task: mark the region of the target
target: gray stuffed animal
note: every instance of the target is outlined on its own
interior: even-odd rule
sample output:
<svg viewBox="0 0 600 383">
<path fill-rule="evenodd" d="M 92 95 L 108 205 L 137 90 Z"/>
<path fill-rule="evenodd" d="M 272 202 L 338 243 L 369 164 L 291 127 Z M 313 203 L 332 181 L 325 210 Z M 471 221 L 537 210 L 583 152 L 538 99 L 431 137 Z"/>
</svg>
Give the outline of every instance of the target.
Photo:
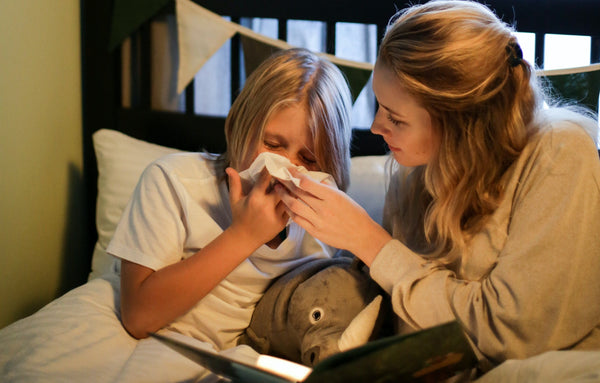
<svg viewBox="0 0 600 383">
<path fill-rule="evenodd" d="M 381 335 L 380 331 L 388 321 L 382 321 L 391 310 L 386 295 L 362 268 L 363 264 L 356 259 L 342 256 L 332 258 L 313 260 L 288 272 L 275 281 L 267 290 L 257 305 L 249 326 L 241 337 L 238 343 L 250 345 L 259 353 L 280 357 L 310 366 L 335 353 L 358 346 L 377 336 Z"/>
</svg>

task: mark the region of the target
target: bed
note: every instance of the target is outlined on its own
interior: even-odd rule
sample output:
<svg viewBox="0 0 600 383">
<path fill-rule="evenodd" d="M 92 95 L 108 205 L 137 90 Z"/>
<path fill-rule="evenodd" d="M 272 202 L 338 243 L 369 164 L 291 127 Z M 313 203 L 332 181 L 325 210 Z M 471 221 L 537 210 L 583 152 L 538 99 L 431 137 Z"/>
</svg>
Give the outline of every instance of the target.
<svg viewBox="0 0 600 383">
<path fill-rule="evenodd" d="M 218 377 L 203 373 L 199 366 L 151 339 L 138 341 L 128 335 L 121 325 L 119 315 L 118 277 L 113 260 L 104 252 L 123 209 L 143 169 L 153 160 L 170 152 L 202 150 L 221 153 L 225 146 L 222 128 L 225 116 L 212 113 L 197 113 L 195 80 L 185 83 L 175 109 L 156 107 L 153 92 L 156 81 L 153 57 L 153 21 L 175 16 L 177 7 L 173 1 L 146 2 L 151 9 L 142 16 L 133 11 L 145 2 L 131 0 L 115 2 L 82 0 L 83 118 L 84 177 L 87 191 L 88 271 L 88 282 L 52 302 L 33 315 L 16 322 L 0 331 L 0 380 L 8 382 L 115 382 L 152 382 L 216 381 Z M 400 3 L 384 0 L 366 2 L 314 1 L 290 2 L 229 0 L 199 0 L 194 3 L 218 15 L 228 16 L 227 22 L 239 26 L 249 17 L 279 20 L 276 39 L 284 40 L 288 33 L 287 20 L 310 20 L 319 22 L 324 34 L 323 53 L 336 54 L 336 22 L 368 24 L 376 43 L 380 40 L 388 20 Z M 511 22 L 515 17 L 521 30 L 541 32 L 583 34 L 592 36 L 592 61 L 600 61 L 600 27 L 593 16 L 600 13 L 600 4 L 594 0 L 581 2 L 576 8 L 569 5 L 567 0 L 546 1 L 535 9 L 527 5 L 512 5 L 510 1 L 486 1 Z M 350 195 L 363 205 L 374 219 L 381 222 L 386 181 L 385 177 L 386 149 L 381 139 L 362 127 L 356 127 L 353 140 Z M 531 371 L 532 381 L 541 380 L 539 366 L 555 365 L 557 359 L 572 366 L 565 373 L 572 377 L 591 372 L 600 373 L 599 354 L 585 354 L 590 361 L 581 368 L 569 358 L 582 359 L 579 355 L 551 353 L 548 358 L 521 365 L 509 364 L 506 373 L 499 369 L 490 377 L 500 380 L 521 371 Z M 229 39 L 230 74 L 229 93 L 233 98 L 243 81 L 244 65 L 241 34 L 237 33 Z M 542 58 L 543 38 L 538 37 L 537 56 Z M 119 16 L 128 21 L 118 29 L 115 25 Z M 246 357 L 247 350 L 236 350 L 233 356 Z"/>
</svg>

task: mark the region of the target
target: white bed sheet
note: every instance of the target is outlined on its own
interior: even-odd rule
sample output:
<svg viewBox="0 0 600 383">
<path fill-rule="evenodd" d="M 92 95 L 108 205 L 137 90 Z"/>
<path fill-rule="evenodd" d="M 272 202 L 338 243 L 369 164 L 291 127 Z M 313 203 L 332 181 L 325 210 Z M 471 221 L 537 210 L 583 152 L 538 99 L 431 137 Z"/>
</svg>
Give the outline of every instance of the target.
<svg viewBox="0 0 600 383">
<path fill-rule="evenodd" d="M 119 314 L 118 276 L 113 274 L 92 280 L 55 300 L 33 315 L 18 321 L 0 330 L 0 381 L 5 382 L 167 382 L 215 382 L 219 379 L 195 363 L 152 338 L 138 341 L 129 335 L 121 325 Z M 255 352 L 244 345 L 225 352 L 231 356 L 239 354 L 241 358 L 251 357 Z"/>
<path fill-rule="evenodd" d="M 0 381 L 4 383 L 39 382 L 88 382 L 93 383 L 116 382 L 162 382 L 181 382 L 214 383 L 220 379 L 195 363 L 152 338 L 138 341 L 130 336 L 121 325 L 119 313 L 118 275 L 108 274 L 100 278 L 96 278 L 55 300 L 33 315 L 18 321 L 0 330 Z M 522 361 L 507 361 L 478 380 L 482 383 L 515 382 L 600 382 L 600 351 L 557 351 L 545 353 Z M 221 352 L 250 364 L 259 355 L 246 345 Z M 197 346 L 212 347 L 197 340 Z M 171 332 L 175 336 L 183 336 Z"/>
<path fill-rule="evenodd" d="M 600 351 L 549 351 L 533 357 L 521 360 L 508 360 L 486 374 L 474 383 L 494 383 L 503 382 L 510 383 L 514 382 L 523 383 L 595 383 L 600 382 Z"/>
</svg>

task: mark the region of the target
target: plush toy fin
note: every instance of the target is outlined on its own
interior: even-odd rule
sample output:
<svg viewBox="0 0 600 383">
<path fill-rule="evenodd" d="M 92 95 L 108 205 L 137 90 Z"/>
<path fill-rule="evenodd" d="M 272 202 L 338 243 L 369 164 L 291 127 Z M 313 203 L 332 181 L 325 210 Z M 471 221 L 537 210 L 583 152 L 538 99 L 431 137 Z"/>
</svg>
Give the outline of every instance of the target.
<svg viewBox="0 0 600 383">
<path fill-rule="evenodd" d="M 382 300 L 382 296 L 378 295 L 354 318 L 340 337 L 337 344 L 341 352 L 367 343 L 374 330 L 379 313 Z"/>
<path fill-rule="evenodd" d="M 269 352 L 270 344 L 269 340 L 265 337 L 261 337 L 256 334 L 252 328 L 247 328 L 245 332 L 242 335 L 238 342 L 240 344 L 244 344 L 249 345 L 256 351 L 261 354 L 266 354 Z"/>
</svg>

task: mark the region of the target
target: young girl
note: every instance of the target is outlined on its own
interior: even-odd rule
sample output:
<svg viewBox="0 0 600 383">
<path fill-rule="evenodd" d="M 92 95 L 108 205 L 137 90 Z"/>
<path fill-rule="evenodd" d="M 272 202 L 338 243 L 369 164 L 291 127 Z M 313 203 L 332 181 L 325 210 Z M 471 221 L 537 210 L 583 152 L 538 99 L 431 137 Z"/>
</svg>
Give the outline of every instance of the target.
<svg viewBox="0 0 600 383">
<path fill-rule="evenodd" d="M 108 248 L 109 253 L 121 259 L 121 310 L 123 326 L 136 338 L 148 337 L 148 333 L 165 327 L 209 343 L 218 350 L 232 347 L 249 322 L 255 305 L 272 279 L 310 259 L 330 256 L 330 249 L 304 232 L 298 225 L 292 224 L 286 229 L 289 218 L 278 196 L 271 187 L 271 176 L 265 171 L 248 194 L 243 194 L 239 172 L 247 168 L 261 152 L 272 152 L 288 158 L 294 165 L 329 173 L 342 191 L 349 182 L 349 148 L 351 132 L 349 118 L 351 99 L 345 79 L 335 65 L 303 49 L 292 49 L 275 54 L 250 75 L 242 91 L 233 104 L 225 124 L 228 152 L 219 158 L 199 153 L 176 154 L 159 159 L 145 170 Z"/>
<path fill-rule="evenodd" d="M 345 194 L 301 176 L 300 188 L 289 191 L 276 187 L 292 219 L 325 243 L 351 251 L 369 265 L 372 277 L 391 294 L 394 309 L 400 320 L 400 332 L 407 332 L 458 319 L 473 343 L 485 369 L 509 358 L 524 358 L 550 350 L 577 349 L 600 349 L 600 212 L 600 162 L 593 137 L 597 137 L 597 121 L 555 106 L 545 110 L 542 95 L 532 67 L 524 59 L 512 30 L 483 5 L 468 1 L 432 1 L 403 10 L 392 22 L 382 42 L 374 71 L 373 87 L 380 107 L 370 130 L 384 137 L 396 164 L 386 200 L 384 230 Z"/>
</svg>

